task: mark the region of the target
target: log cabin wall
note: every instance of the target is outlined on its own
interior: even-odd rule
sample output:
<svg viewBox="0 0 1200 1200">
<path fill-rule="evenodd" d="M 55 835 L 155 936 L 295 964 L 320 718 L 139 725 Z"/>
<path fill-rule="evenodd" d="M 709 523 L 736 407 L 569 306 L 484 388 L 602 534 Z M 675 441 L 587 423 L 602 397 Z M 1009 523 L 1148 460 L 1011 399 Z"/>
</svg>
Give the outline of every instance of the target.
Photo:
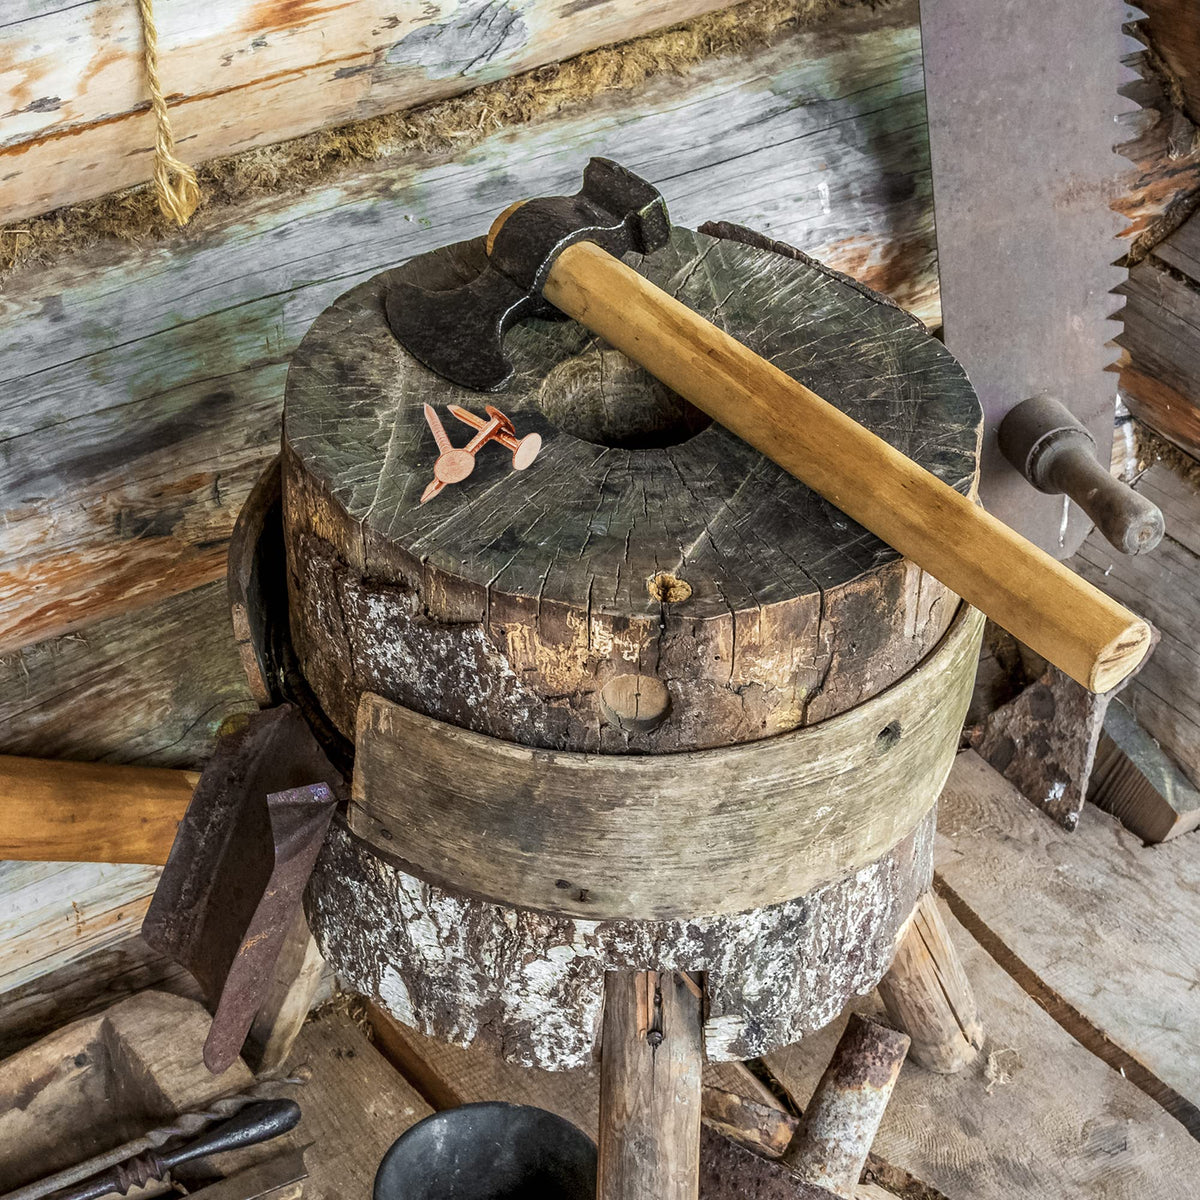
<svg viewBox="0 0 1200 1200">
<path fill-rule="evenodd" d="M 199 165 L 205 201 L 186 229 L 172 228 L 154 210 L 145 182 L 150 144 L 134 0 L 18 0 L 0 16 L 5 118 L 0 119 L 0 261 L 7 265 L 0 299 L 4 537 L 0 547 L 0 753 L 180 766 L 201 764 L 223 720 L 252 708 L 230 632 L 222 577 L 232 522 L 257 475 L 276 450 L 287 358 L 312 319 L 338 294 L 388 265 L 483 229 L 516 196 L 573 190 L 588 155 L 610 154 L 659 184 L 678 224 L 729 218 L 796 245 L 888 294 L 933 326 L 940 320 L 916 2 L 757 0 L 723 12 L 706 0 L 519 0 L 409 5 L 158 0 L 162 69 L 182 158 Z M 135 936 L 156 876 L 148 867 L 0 864 L 0 1053 L 28 1039 L 53 1009 L 60 1020 L 115 994 L 179 974 L 154 958 Z M 1149 108 L 1124 206 L 1142 259 L 1174 228 L 1200 181 L 1200 152 L 1179 149 L 1180 102 L 1168 56 L 1159 48 L 1141 86 Z"/>
</svg>

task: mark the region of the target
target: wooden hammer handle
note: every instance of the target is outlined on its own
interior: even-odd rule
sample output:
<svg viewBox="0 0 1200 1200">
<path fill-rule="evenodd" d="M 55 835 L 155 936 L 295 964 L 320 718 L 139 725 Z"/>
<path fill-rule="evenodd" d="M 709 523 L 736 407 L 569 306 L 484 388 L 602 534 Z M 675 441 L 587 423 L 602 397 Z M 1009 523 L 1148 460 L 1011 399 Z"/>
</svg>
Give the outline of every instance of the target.
<svg viewBox="0 0 1200 1200">
<path fill-rule="evenodd" d="M 678 393 L 784 468 L 1087 688 L 1101 693 L 1112 688 L 1138 666 L 1150 646 L 1149 625 L 861 425 L 594 244 L 581 241 L 557 257 L 542 291 L 548 301 L 633 359 Z"/>
<path fill-rule="evenodd" d="M 199 777 L 195 771 L 0 756 L 0 860 L 164 864 Z"/>
</svg>

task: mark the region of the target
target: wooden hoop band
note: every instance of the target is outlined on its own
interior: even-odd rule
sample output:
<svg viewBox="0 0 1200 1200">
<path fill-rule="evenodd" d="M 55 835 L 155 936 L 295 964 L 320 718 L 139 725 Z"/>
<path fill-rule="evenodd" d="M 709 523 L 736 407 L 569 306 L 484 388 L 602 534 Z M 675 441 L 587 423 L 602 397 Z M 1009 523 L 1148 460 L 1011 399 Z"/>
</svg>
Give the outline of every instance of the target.
<svg viewBox="0 0 1200 1200">
<path fill-rule="evenodd" d="M 935 803 L 952 762 L 972 688 L 983 625 L 983 615 L 963 604 L 943 640 L 914 670 L 884 692 L 838 716 L 780 736 L 711 750 L 657 755 L 584 754 L 535 749 L 464 730 L 366 693 L 358 710 L 353 796 L 347 819 L 352 832 L 427 882 L 484 900 L 584 919 L 670 920 L 742 912 L 791 900 L 876 860 L 909 834 Z"/>
</svg>

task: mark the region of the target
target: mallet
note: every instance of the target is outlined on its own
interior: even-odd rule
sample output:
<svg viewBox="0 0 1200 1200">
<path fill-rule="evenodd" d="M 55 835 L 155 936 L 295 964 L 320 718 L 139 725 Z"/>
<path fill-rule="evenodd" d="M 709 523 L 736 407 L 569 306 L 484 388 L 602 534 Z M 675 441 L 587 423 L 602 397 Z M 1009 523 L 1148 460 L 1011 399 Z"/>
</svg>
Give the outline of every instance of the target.
<svg viewBox="0 0 1200 1200">
<path fill-rule="evenodd" d="M 925 570 L 1081 684 L 1098 693 L 1110 690 L 1139 665 L 1150 645 L 1150 627 L 1142 620 L 809 389 L 651 283 L 615 256 L 634 250 L 649 253 L 665 244 L 670 228 L 663 199 L 651 185 L 608 160 L 592 159 L 576 196 L 543 198 L 512 206 L 496 220 L 489 237 L 489 264 L 474 280 L 446 291 L 427 291 L 398 279 L 386 300 L 389 323 L 398 340 L 424 364 L 459 385 L 495 391 L 512 372 L 501 348 L 505 331 L 516 319 L 547 312 L 547 304 L 580 322 Z"/>
</svg>

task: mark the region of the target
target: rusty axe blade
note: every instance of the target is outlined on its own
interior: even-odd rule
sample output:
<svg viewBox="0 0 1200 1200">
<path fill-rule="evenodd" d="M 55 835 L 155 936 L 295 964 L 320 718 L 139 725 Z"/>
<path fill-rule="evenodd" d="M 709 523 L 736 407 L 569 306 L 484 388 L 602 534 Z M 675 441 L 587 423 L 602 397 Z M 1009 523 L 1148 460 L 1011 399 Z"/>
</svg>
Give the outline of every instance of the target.
<svg viewBox="0 0 1200 1200">
<path fill-rule="evenodd" d="M 245 727 L 222 738 L 204 770 L 183 820 L 141 930 L 148 945 L 186 966 L 216 1009 L 204 1052 L 205 1064 L 218 1074 L 234 1063 L 265 995 L 285 936 L 300 910 L 303 893 L 344 786 L 295 706 L 285 704 L 250 717 Z"/>
</svg>

